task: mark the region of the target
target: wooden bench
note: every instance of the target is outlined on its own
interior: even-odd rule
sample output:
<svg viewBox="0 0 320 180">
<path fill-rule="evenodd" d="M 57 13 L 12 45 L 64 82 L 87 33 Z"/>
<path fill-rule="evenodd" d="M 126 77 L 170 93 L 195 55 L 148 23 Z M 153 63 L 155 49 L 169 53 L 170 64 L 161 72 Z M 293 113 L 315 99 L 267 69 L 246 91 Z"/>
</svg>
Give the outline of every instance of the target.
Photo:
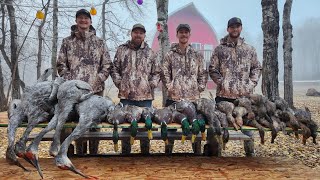
<svg viewBox="0 0 320 180">
<path fill-rule="evenodd" d="M 91 139 L 98 140 L 112 140 L 112 137 L 113 133 L 111 132 L 91 132 L 87 131 L 81 138 L 79 138 L 80 141 L 93 140 Z M 229 140 L 250 140 L 252 139 L 248 136 L 243 134 L 243 133 L 236 131 L 231 131 L 230 130 L 229 135 L 230 133 Z M 194 152 L 194 154 L 200 155 L 201 153 L 201 136 L 199 133 L 196 137 L 195 142 L 192 147 Z M 181 140 L 182 132 L 176 131 L 168 131 L 168 138 L 169 142 L 174 143 L 171 141 L 177 140 Z M 130 138 L 130 132 L 126 131 L 122 131 L 124 132 L 119 132 L 119 140 L 124 141 L 128 141 Z M 144 140 L 148 141 L 147 132 L 143 131 L 145 132 L 138 132 L 136 138 L 135 136 L 135 140 Z M 54 132 L 49 132 L 43 137 L 42 141 L 52 141 L 53 139 Z M 154 131 L 153 134 L 153 139 L 151 140 L 162 140 L 160 132 Z M 28 141 L 30 141 L 34 139 L 38 134 L 39 133 L 34 133 L 29 136 Z M 127 149 L 122 149 L 122 153 L 125 154 L 131 153 L 126 150 Z M 166 153 L 169 154 L 172 152 L 172 149 L 166 149 Z M 191 140 L 191 135 L 190 135 L 186 137 L 186 140 Z M 76 153 L 79 155 L 83 155 L 86 153 L 84 152 L 80 153 Z M 173 146 L 171 147 L 166 147 L 169 148 L 173 148 Z"/>
<path fill-rule="evenodd" d="M 182 135 L 181 131 L 175 131 L 181 129 L 181 125 L 179 124 L 173 123 L 168 125 L 168 135 L 169 145 L 166 146 L 165 152 L 168 154 L 172 153 L 173 145 L 175 140 L 180 140 Z M 209 127 L 207 124 L 206 128 L 207 138 L 207 142 L 210 146 L 208 151 L 208 155 L 221 156 L 222 146 L 214 137 L 213 132 L 211 132 Z M 122 153 L 127 154 L 131 152 L 131 147 L 129 142 L 130 136 L 130 132 L 126 131 L 121 132 L 121 128 L 130 128 L 130 124 L 128 123 L 118 125 L 119 131 L 119 138 L 122 142 Z M 112 140 L 112 132 L 90 132 L 88 131 L 79 139 L 84 141 L 89 140 Z M 237 140 L 248 141 L 253 140 L 248 136 L 239 131 L 234 131 L 233 126 L 228 128 L 230 135 L 230 140 Z M 201 139 L 200 134 L 196 138 L 193 148 L 195 154 L 201 154 Z M 71 129 L 76 127 L 77 123 L 71 123 L 73 122 L 64 124 L 64 129 L 69 129 L 62 134 L 62 140 L 69 135 Z M 161 135 L 159 131 L 161 126 L 157 124 L 153 123 L 153 130 L 157 130 L 153 132 L 153 140 L 161 140 Z M 8 127 L 8 120 L 6 112 L 0 112 L 0 127 Z M 144 141 L 148 141 L 147 132 L 137 132 L 136 140 Z M 106 123 L 101 123 L 93 128 L 105 128 L 112 129 L 114 125 Z M 41 141 L 52 141 L 53 132 L 48 132 Z M 257 131 L 258 129 L 253 127 L 247 126 L 243 126 L 242 131 Z M 145 130 L 145 123 L 138 123 L 138 130 Z M 148 153 L 150 148 L 141 146 L 141 153 Z M 36 128 L 43 128 L 47 126 L 46 122 L 36 125 Z M 33 140 L 38 134 L 31 134 L 27 140 Z M 285 129 L 289 132 L 293 130 L 290 127 Z M 185 139 L 187 140 L 191 140 L 191 134 Z M 19 127 L 25 127 L 27 126 L 26 122 Z M 87 152 L 81 151 L 76 154 L 84 154 Z M 270 131 L 270 128 L 265 128 L 264 131 Z"/>
</svg>

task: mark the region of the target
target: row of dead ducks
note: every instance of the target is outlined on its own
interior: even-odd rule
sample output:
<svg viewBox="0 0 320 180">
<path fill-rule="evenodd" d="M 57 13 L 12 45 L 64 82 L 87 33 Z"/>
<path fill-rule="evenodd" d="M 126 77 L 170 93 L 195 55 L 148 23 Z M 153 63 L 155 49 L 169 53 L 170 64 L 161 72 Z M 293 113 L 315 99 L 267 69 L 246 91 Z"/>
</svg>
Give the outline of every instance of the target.
<svg viewBox="0 0 320 180">
<path fill-rule="evenodd" d="M 206 123 L 213 130 L 213 134 L 218 136 L 220 140 L 224 144 L 228 142 L 229 136 L 227 128 L 231 125 L 238 131 L 244 124 L 258 128 L 262 145 L 264 142 L 264 127 L 270 128 L 272 132 L 272 143 L 280 130 L 285 133 L 285 127 L 291 127 L 297 135 L 300 128 L 302 131 L 304 144 L 311 135 L 315 144 L 318 127 L 315 122 L 311 120 L 311 115 L 308 109 L 303 110 L 299 109 L 293 111 L 283 99 L 279 98 L 272 102 L 260 95 L 255 94 L 245 98 L 239 98 L 233 103 L 224 101 L 217 104 L 211 99 L 201 98 L 192 103 L 188 101 L 180 101 L 168 107 L 160 109 L 115 105 L 110 98 L 93 95 L 91 85 L 79 80 L 73 80 L 67 81 L 59 77 L 53 82 L 45 80 L 51 72 L 50 68 L 43 75 L 36 84 L 25 88 L 24 92 L 20 100 L 13 100 L 10 105 L 8 112 L 9 121 L 8 132 L 8 145 L 6 155 L 7 162 L 15 164 L 26 170 L 19 162 L 16 156 L 23 158 L 35 167 L 36 167 L 41 177 L 43 177 L 38 158 L 38 147 L 44 135 L 51 130 L 55 130 L 53 141 L 48 152 L 55 158 L 55 162 L 58 167 L 62 169 L 68 169 L 84 177 L 88 177 L 75 168 L 67 156 L 68 148 L 72 141 L 77 139 L 86 132 L 88 128 L 93 127 L 97 124 L 102 122 L 106 122 L 114 124 L 113 140 L 117 152 L 118 132 L 118 125 L 124 123 L 130 123 L 131 145 L 137 133 L 138 122 L 144 122 L 147 130 L 149 139 L 152 139 L 152 121 L 161 125 L 161 137 L 167 143 L 167 125 L 174 122 L 181 124 L 182 132 L 182 141 L 192 132 L 192 143 L 197 134 L 201 132 L 203 140 L 205 140 L 205 127 Z M 61 145 L 60 138 L 61 131 L 73 111 L 79 117 L 78 123 L 74 130 Z M 41 122 L 50 122 L 38 135 L 31 143 L 28 147 L 25 146 L 29 135 L 33 128 Z M 27 122 L 27 126 L 21 138 L 15 144 L 15 136 L 16 130 L 22 122 Z"/>
</svg>

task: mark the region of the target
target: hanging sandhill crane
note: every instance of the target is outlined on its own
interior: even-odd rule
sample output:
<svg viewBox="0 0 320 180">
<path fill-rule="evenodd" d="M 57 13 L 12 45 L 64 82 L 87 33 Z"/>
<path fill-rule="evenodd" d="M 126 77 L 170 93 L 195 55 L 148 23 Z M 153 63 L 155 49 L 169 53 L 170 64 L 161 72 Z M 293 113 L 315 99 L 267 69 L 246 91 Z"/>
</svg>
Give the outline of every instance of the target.
<svg viewBox="0 0 320 180">
<path fill-rule="evenodd" d="M 10 103 L 8 111 L 9 121 L 7 133 L 8 133 L 7 138 L 8 136 L 8 146 L 6 152 L 6 160 L 9 164 L 13 164 L 18 166 L 27 171 L 27 169 L 23 166 L 21 164 L 17 159 L 14 151 L 15 133 L 18 126 L 23 122 L 27 122 L 27 118 L 24 114 L 23 108 L 21 104 L 21 100 L 15 99 L 10 102 Z"/>
<path fill-rule="evenodd" d="M 6 156 L 8 161 L 11 161 L 21 167 L 19 163 L 18 163 L 14 154 L 25 159 L 32 164 L 24 155 L 26 147 L 27 138 L 31 131 L 38 123 L 49 120 L 53 114 L 53 107 L 55 103 L 48 98 L 55 95 L 52 95 L 52 86 L 53 82 L 49 81 L 44 81 L 52 74 L 52 69 L 46 69 L 39 79 L 37 83 L 31 86 L 25 88 L 24 92 L 22 96 L 21 101 L 15 99 L 11 104 L 10 109 L 8 115 L 9 120 L 8 129 L 8 144 Z M 13 144 L 15 139 L 15 133 L 17 128 L 23 120 L 27 120 L 28 124 L 26 129 L 23 135 L 13 148 Z"/>
<path fill-rule="evenodd" d="M 41 141 L 44 135 L 48 132 L 52 130 L 56 127 L 58 120 L 58 105 L 56 104 L 54 108 L 54 115 L 47 125 L 35 138 L 28 147 L 24 156 L 25 157 L 36 167 L 41 177 L 43 177 L 38 161 L 38 148 Z M 59 77 L 55 79 L 52 89 L 52 92 L 49 98 L 49 100 L 57 102 L 57 93 L 60 85 L 66 81 L 63 78 Z"/>
<path fill-rule="evenodd" d="M 78 170 L 75 167 L 67 156 L 68 148 L 72 141 L 76 140 L 80 137 L 91 127 L 95 126 L 99 123 L 106 120 L 108 114 L 113 108 L 114 110 L 114 105 L 111 99 L 95 95 L 94 95 L 76 105 L 75 107 L 76 111 L 79 116 L 79 121 L 77 125 L 71 134 L 64 140 L 58 153 L 55 157 L 55 161 L 57 166 L 62 169 L 66 170 L 70 170 L 88 179 L 88 177 Z"/>
<path fill-rule="evenodd" d="M 59 86 L 57 94 L 58 104 L 57 106 L 58 120 L 55 130 L 53 141 L 50 147 L 49 152 L 51 156 L 55 157 L 59 151 L 60 145 L 60 136 L 64 125 L 73 109 L 76 104 L 81 102 L 87 99 L 94 94 L 91 86 L 87 83 L 83 81 L 79 80 L 70 80 L 63 83 Z"/>
</svg>

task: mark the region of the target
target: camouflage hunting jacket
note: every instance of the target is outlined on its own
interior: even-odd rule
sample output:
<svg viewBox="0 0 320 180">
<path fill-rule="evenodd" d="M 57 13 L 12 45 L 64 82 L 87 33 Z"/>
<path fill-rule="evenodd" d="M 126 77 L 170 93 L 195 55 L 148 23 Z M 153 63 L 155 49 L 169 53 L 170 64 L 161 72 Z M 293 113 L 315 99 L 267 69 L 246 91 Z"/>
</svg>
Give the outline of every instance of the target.
<svg viewBox="0 0 320 180">
<path fill-rule="evenodd" d="M 91 26 L 89 31 L 84 33 L 80 33 L 77 29 L 75 24 L 71 28 L 71 36 L 63 39 L 60 51 L 58 57 L 57 62 L 57 66 L 58 74 L 68 80 L 81 80 L 89 83 L 92 87 L 95 93 L 100 92 L 104 90 L 104 82 L 108 77 L 112 67 L 112 64 L 109 53 L 104 41 L 96 36 L 94 28 Z"/>
<path fill-rule="evenodd" d="M 114 83 L 119 90 L 118 98 L 122 99 L 126 99 L 138 101 L 149 100 L 154 100 L 154 88 L 156 88 L 159 82 L 160 78 L 160 72 L 159 65 L 156 54 L 152 50 L 147 43 L 143 42 L 139 49 L 135 49 L 133 45 L 128 40 L 126 43 L 119 46 L 116 53 L 113 63 L 114 64 L 111 75 Z"/>
<path fill-rule="evenodd" d="M 254 89 L 257 84 L 260 77 L 262 68 L 260 63 L 257 58 L 256 50 L 251 46 L 245 43 L 243 38 L 239 38 L 237 43 L 234 43 L 229 40 L 229 35 L 220 40 L 220 45 L 215 48 L 214 52 L 211 57 L 211 62 L 209 68 L 209 74 L 213 81 L 217 84 L 217 88 L 216 95 L 222 97 L 233 99 L 235 99 L 242 96 L 246 96 L 252 93 Z"/>
<path fill-rule="evenodd" d="M 188 46 L 184 54 L 179 47 L 179 44 L 173 43 L 169 51 L 164 58 L 163 65 L 162 63 L 161 79 L 168 91 L 168 99 L 178 101 L 183 99 L 193 101 L 200 98 L 200 93 L 205 90 L 208 76 L 205 67 L 204 59 L 202 55 L 193 49 L 191 45 Z"/>
</svg>

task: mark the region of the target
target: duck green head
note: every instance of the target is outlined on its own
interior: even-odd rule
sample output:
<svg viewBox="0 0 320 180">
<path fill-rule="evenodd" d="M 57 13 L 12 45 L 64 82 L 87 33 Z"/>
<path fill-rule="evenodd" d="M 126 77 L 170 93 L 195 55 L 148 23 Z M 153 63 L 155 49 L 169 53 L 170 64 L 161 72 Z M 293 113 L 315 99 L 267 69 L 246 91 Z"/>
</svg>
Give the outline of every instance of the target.
<svg viewBox="0 0 320 180">
<path fill-rule="evenodd" d="M 205 127 L 206 129 L 205 124 L 205 120 L 203 119 L 198 119 L 198 122 L 200 130 L 202 133 L 205 132 Z"/>
<path fill-rule="evenodd" d="M 191 125 L 192 127 L 191 128 L 192 134 L 197 135 L 200 131 L 200 127 L 197 119 L 194 119 Z"/>
<path fill-rule="evenodd" d="M 152 121 L 150 116 L 146 116 L 145 122 L 145 126 L 148 132 L 148 137 L 149 141 L 151 139 L 153 139 L 152 130 L 151 131 L 152 127 Z"/>
<path fill-rule="evenodd" d="M 136 137 L 138 129 L 138 124 L 136 120 L 134 119 L 131 123 L 130 130 L 131 128 L 130 133 L 131 131 L 131 137 Z"/>
<path fill-rule="evenodd" d="M 151 130 L 152 128 L 152 121 L 150 116 L 147 116 L 145 120 L 145 126 L 147 130 Z"/>
<path fill-rule="evenodd" d="M 199 119 L 198 118 L 198 123 L 200 128 L 202 140 L 204 140 L 202 141 L 206 140 L 206 136 L 205 131 L 206 130 L 205 123 L 206 123 L 205 119 L 201 119 L 203 118 Z"/>
<path fill-rule="evenodd" d="M 182 132 L 184 136 L 188 136 L 188 135 L 190 132 L 190 125 L 188 121 L 187 122 L 187 118 L 183 118 L 181 122 L 183 122 L 181 124 Z"/>
<path fill-rule="evenodd" d="M 161 137 L 165 142 L 167 139 L 167 137 L 168 131 L 166 122 L 161 122 Z"/>
</svg>

